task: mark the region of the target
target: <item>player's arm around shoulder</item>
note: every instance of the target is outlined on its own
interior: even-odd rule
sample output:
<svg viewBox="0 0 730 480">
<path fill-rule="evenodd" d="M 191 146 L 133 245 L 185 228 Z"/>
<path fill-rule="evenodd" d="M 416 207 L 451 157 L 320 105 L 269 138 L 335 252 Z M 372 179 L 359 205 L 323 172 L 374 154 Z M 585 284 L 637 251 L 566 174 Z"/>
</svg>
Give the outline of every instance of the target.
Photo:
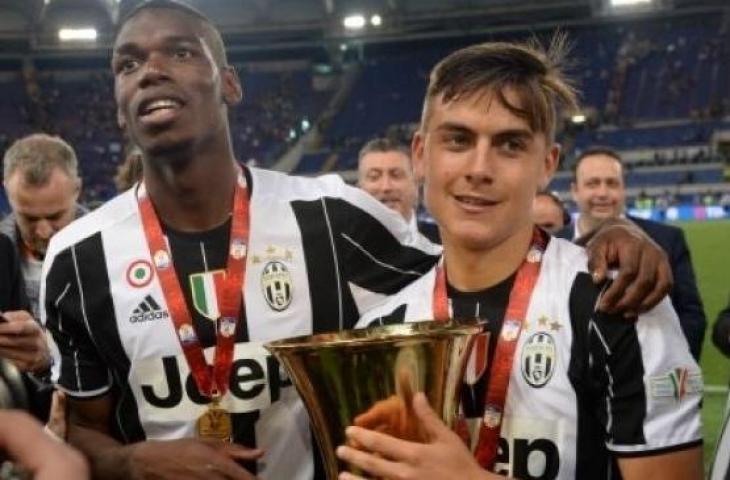
<svg viewBox="0 0 730 480">
<path fill-rule="evenodd" d="M 606 368 L 611 377 L 611 393 L 608 402 L 612 419 L 607 427 L 608 447 L 615 455 L 624 478 L 628 480 L 690 480 L 703 478 L 702 445 L 700 410 L 702 395 L 702 379 L 701 370 L 693 358 L 669 299 L 665 298 L 657 306 L 639 317 L 638 322 L 627 322 L 627 328 L 615 327 L 609 330 L 609 318 L 602 326 L 598 320 L 597 330 L 601 334 L 609 352 L 606 357 Z"/>
<path fill-rule="evenodd" d="M 112 395 L 107 394 L 93 399 L 69 399 L 71 416 L 69 427 L 69 442 L 87 456 L 92 467 L 93 478 L 108 480 L 143 480 L 152 479 L 207 480 L 221 478 L 227 478 L 241 480 L 254 480 L 254 476 L 237 464 L 236 460 L 250 461 L 260 458 L 264 452 L 258 449 L 249 449 L 236 444 L 217 440 L 208 440 L 193 438 L 159 441 L 145 441 L 124 445 L 112 438 L 108 432 L 114 406 Z"/>
</svg>

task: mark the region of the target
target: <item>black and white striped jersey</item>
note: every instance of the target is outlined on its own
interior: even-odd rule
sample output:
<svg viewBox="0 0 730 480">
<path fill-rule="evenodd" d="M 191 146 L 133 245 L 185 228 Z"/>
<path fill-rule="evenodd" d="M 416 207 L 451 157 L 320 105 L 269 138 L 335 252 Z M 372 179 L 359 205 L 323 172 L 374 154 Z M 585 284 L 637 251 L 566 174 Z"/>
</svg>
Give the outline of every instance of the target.
<svg viewBox="0 0 730 480">
<path fill-rule="evenodd" d="M 634 323 L 594 311 L 600 288 L 594 285 L 586 268 L 587 261 L 583 249 L 561 239 L 551 238 L 544 256 L 540 274 L 528 308 L 526 321 L 515 353 L 507 397 L 495 472 L 512 478 L 549 480 L 606 479 L 621 478 L 615 461 L 622 456 L 646 456 L 701 445 L 700 407 L 702 384 L 701 372 L 691 355 L 676 315 L 667 299 Z M 429 273 L 362 318 L 357 326 L 422 320 L 432 317 L 435 268 Z M 492 349 L 499 332 L 515 275 L 483 292 L 459 292 L 447 289 L 452 313 L 455 317 L 480 317 L 489 321 Z M 480 419 L 484 412 L 484 394 L 489 374 L 485 364 L 478 365 L 473 354 L 468 364 L 461 395 L 463 411 L 469 418 Z"/>
<path fill-rule="evenodd" d="M 275 339 L 352 327 L 361 314 L 429 270 L 439 254 L 439 249 L 411 231 L 402 219 L 365 193 L 346 185 L 335 175 L 309 180 L 256 169 L 247 170 L 251 218 L 244 292 L 245 306 L 235 347 L 230 388 L 221 405 L 232 413 L 235 442 L 263 448 L 267 455 L 251 468 L 263 479 L 315 479 L 309 422 L 294 387 L 262 344 Z M 53 236 L 44 267 L 42 289 L 43 320 L 53 335 L 57 349 L 54 371 L 59 387 L 75 398 L 93 397 L 111 392 L 116 400 L 115 432 L 123 442 L 195 436 L 195 421 L 206 410 L 206 400 L 199 395 L 170 320 L 165 298 L 155 275 L 141 223 L 135 187 Z M 215 340 L 213 321 L 218 315 L 214 278 L 225 270 L 230 222 L 209 232 L 190 234 L 165 229 L 177 273 L 208 361 L 212 362 Z"/>
</svg>

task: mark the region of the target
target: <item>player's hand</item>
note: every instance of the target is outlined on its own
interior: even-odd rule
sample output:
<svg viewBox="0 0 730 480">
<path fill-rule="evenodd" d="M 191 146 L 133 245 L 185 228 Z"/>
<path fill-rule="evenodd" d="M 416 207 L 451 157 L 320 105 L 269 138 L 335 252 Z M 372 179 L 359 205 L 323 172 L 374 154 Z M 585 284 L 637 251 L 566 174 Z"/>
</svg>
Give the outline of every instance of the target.
<svg viewBox="0 0 730 480">
<path fill-rule="evenodd" d="M 0 448 L 6 450 L 16 465 L 31 473 L 34 480 L 85 480 L 90 478 L 88 466 L 83 457 L 76 451 L 67 445 L 48 436 L 37 422 L 25 413 L 16 411 L 0 411 Z"/>
<path fill-rule="evenodd" d="M 1 314 L 6 321 L 0 321 L 0 356 L 10 360 L 21 372 L 42 372 L 50 367 L 51 359 L 50 352 L 43 329 L 27 311 L 8 311 Z"/>
<path fill-rule="evenodd" d="M 49 418 L 45 428 L 56 437 L 61 440 L 65 441 L 67 437 L 68 426 L 66 413 L 67 403 L 65 394 L 59 390 L 54 390 L 52 396 Z"/>
<path fill-rule="evenodd" d="M 399 393 L 377 402 L 365 412 L 354 418 L 353 424 L 358 427 L 379 432 L 404 440 L 422 442 L 427 438 L 420 421 L 414 412 L 412 403 L 413 393 L 411 376 L 408 370 L 401 370 L 398 375 Z"/>
<path fill-rule="evenodd" d="M 623 313 L 625 317 L 633 317 L 654 307 L 672 289 L 673 279 L 666 253 L 637 226 L 627 220 L 616 219 L 604 224 L 586 246 L 589 257 L 589 268 L 596 283 L 602 282 L 606 277 L 609 269 L 618 268 L 618 275 L 602 297 L 599 309 L 609 313 Z"/>
<path fill-rule="evenodd" d="M 385 399 L 380 401 L 375 404 L 368 410 L 354 419 L 353 423 L 355 426 L 383 433 L 398 438 L 411 441 L 417 441 L 425 439 L 425 434 L 420 423 L 414 413 L 412 407 L 398 395 L 393 395 Z"/>
<path fill-rule="evenodd" d="M 430 407 L 424 393 L 417 393 L 413 399 L 413 408 L 416 416 L 420 420 L 427 439 L 425 443 L 418 443 L 399 439 L 386 434 L 354 426 L 348 428 L 346 432 L 348 444 L 360 447 L 340 446 L 337 450 L 337 456 L 342 460 L 363 471 L 370 476 L 378 478 L 406 480 L 486 480 L 496 478 L 502 478 L 483 470 L 460 438 L 444 424 Z M 339 476 L 339 480 L 355 480 L 363 478 L 343 471 Z"/>
<path fill-rule="evenodd" d="M 235 460 L 251 461 L 260 458 L 264 453 L 259 449 L 251 449 L 231 443 L 217 440 L 190 439 L 166 441 L 149 441 L 138 443 L 132 447 L 129 458 L 130 480 L 172 479 L 179 480 L 252 480 L 256 477 L 235 462 Z"/>
</svg>

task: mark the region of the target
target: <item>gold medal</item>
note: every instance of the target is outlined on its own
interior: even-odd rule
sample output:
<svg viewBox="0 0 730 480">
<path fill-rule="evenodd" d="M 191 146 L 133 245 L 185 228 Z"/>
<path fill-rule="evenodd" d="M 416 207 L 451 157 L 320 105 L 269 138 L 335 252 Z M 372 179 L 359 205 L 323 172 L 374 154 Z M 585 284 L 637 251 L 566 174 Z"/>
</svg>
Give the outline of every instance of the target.
<svg viewBox="0 0 730 480">
<path fill-rule="evenodd" d="M 226 410 L 220 407 L 218 401 L 214 399 L 208 407 L 208 409 L 197 421 L 197 433 L 200 438 L 211 439 L 216 439 L 229 442 L 232 441 L 232 425 L 230 413 Z"/>
</svg>

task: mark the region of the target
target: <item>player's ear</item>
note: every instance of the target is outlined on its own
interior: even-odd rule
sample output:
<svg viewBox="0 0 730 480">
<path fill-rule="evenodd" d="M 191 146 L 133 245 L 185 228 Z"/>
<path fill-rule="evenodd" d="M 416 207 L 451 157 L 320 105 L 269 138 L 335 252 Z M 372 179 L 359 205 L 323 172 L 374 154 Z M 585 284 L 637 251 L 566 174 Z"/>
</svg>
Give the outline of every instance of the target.
<svg viewBox="0 0 730 480">
<path fill-rule="evenodd" d="M 561 149 L 561 146 L 557 143 L 553 143 L 548 149 L 544 159 L 544 166 L 542 178 L 540 180 L 540 190 L 546 189 L 554 175 L 558 167 Z"/>
<path fill-rule="evenodd" d="M 117 123 L 119 127 L 122 132 L 126 132 L 126 121 L 122 112 L 120 108 L 117 108 L 116 112 L 117 122 Z"/>
<path fill-rule="evenodd" d="M 425 173 L 424 156 L 424 152 L 425 134 L 419 129 L 414 135 L 411 144 L 411 159 L 413 166 L 414 176 L 419 183 L 423 182 Z"/>
<path fill-rule="evenodd" d="M 223 94 L 224 102 L 229 106 L 233 106 L 239 104 L 243 98 L 243 91 L 238 74 L 234 66 L 229 65 L 222 68 Z"/>
</svg>

